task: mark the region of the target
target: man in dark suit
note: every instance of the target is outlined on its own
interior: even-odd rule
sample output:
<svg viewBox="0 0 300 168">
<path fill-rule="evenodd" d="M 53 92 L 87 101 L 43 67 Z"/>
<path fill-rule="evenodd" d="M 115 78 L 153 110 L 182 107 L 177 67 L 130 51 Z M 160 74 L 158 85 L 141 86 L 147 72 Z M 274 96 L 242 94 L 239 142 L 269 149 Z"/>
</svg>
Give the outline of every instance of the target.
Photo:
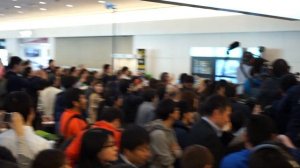
<svg viewBox="0 0 300 168">
<path fill-rule="evenodd" d="M 16 91 L 24 91 L 28 88 L 29 84 L 27 80 L 21 74 L 23 70 L 22 61 L 22 59 L 16 56 L 14 56 L 10 58 L 10 61 L 8 66 L 8 70 L 5 76 L 5 77 L 7 80 L 7 91 L 8 93 Z"/>
<path fill-rule="evenodd" d="M 125 167 L 136 168 L 145 168 L 149 167 L 146 164 L 149 160 L 151 156 L 150 143 L 150 138 L 149 134 L 144 128 L 137 126 L 131 126 L 123 132 L 121 139 L 121 144 L 120 151 L 121 153 L 117 162 L 115 166 Z"/>
<path fill-rule="evenodd" d="M 191 131 L 189 136 L 190 144 L 197 144 L 202 145 L 208 148 L 212 153 L 215 159 L 215 167 L 217 167 L 221 159 L 225 153 L 225 148 L 226 144 L 231 140 L 231 135 L 226 134 L 222 131 L 224 127 L 229 124 L 230 126 L 230 122 L 231 106 L 229 100 L 225 97 L 217 95 L 213 95 L 207 99 L 207 101 L 203 104 L 202 111 L 203 116 L 194 126 Z"/>
</svg>

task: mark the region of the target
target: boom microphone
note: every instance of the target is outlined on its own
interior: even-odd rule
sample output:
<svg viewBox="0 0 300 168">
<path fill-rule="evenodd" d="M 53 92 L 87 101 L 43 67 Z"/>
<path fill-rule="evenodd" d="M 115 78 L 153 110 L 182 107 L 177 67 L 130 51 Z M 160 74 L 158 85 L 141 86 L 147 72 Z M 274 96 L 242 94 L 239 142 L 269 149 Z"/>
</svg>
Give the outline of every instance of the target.
<svg viewBox="0 0 300 168">
<path fill-rule="evenodd" d="M 229 55 L 229 51 L 230 51 L 240 46 L 240 42 L 236 41 L 232 43 L 231 43 L 228 48 L 227 53 L 227 55 Z"/>
</svg>

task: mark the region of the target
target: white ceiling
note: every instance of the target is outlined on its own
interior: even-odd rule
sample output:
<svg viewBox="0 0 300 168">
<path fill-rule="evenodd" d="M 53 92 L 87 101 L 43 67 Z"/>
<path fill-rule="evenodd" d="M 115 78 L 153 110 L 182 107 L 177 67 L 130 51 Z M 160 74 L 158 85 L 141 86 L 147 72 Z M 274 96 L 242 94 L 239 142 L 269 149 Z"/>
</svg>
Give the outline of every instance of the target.
<svg viewBox="0 0 300 168">
<path fill-rule="evenodd" d="M 110 11 L 105 8 L 104 4 L 99 3 L 98 0 L 0 0 L 0 22 L 16 19 L 22 19 L 27 18 L 25 19 L 31 18 L 29 19 L 37 18 L 53 16 L 70 15 L 86 14 L 97 13 L 106 13 Z M 117 11 L 127 11 L 145 9 L 157 8 L 170 7 L 171 5 L 157 3 L 149 2 L 138 0 L 107 0 L 117 6 Z M 66 7 L 67 3 L 75 6 L 71 8 L 70 7 Z M 43 11 L 39 8 L 44 8 L 48 10 Z M 21 8 L 16 8 L 13 6 L 21 6 Z M 46 4 L 40 4 L 40 2 L 46 2 Z"/>
<path fill-rule="evenodd" d="M 231 12 L 235 12 L 250 15 L 268 17 L 280 19 L 293 20 L 300 20 L 299 0 L 144 0 L 147 1 L 158 2 L 160 3 L 175 4 L 183 6 L 188 6 L 201 8 L 218 10 Z"/>
</svg>

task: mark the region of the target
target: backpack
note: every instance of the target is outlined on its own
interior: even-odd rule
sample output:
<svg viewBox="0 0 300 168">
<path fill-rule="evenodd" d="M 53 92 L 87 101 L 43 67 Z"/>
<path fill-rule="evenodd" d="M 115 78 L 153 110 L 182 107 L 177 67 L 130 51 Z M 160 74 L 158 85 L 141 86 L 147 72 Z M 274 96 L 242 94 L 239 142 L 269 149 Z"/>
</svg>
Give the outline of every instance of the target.
<svg viewBox="0 0 300 168">
<path fill-rule="evenodd" d="M 65 138 L 63 135 L 59 135 L 59 137 L 57 141 L 56 142 L 54 147 L 57 149 L 59 149 L 63 151 L 69 146 L 75 137 L 75 136 L 69 138 Z M 72 116 L 71 116 L 66 123 L 64 131 L 65 130 L 66 132 L 69 128 L 69 126 L 72 120 L 76 118 L 79 119 L 80 119 L 86 122 L 86 121 L 81 115 L 77 114 Z M 89 128 L 90 126 L 89 124 L 84 130 Z"/>
</svg>

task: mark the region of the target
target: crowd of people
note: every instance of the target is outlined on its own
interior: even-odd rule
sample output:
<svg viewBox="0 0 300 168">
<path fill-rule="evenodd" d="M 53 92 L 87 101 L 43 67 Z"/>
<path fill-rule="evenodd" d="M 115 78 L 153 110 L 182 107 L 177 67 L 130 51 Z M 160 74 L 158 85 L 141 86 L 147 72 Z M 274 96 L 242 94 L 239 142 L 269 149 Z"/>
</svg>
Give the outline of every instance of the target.
<svg viewBox="0 0 300 168">
<path fill-rule="evenodd" d="M 101 72 L 87 70 L 82 66 L 66 68 L 56 66 L 55 60 L 49 60 L 49 67 L 37 71 L 32 69 L 29 61 L 25 61 L 16 56 L 12 56 L 7 67 L 0 64 L 0 168 L 7 168 L 185 168 L 300 168 L 300 86 L 296 76 L 290 73 L 290 68 L 285 60 L 279 59 L 273 62 L 270 70 L 266 70 L 260 60 L 244 66 L 242 60 L 241 69 L 245 82 L 239 86 L 225 80 L 215 81 L 211 79 L 196 80 L 194 76 L 184 73 L 180 75 L 178 84 L 174 82 L 169 73 L 165 72 L 157 79 L 142 74 L 132 75 L 129 68 L 125 66 L 114 73 L 111 65 L 105 63 Z M 237 92 L 237 87 L 243 87 L 243 94 Z"/>
</svg>

